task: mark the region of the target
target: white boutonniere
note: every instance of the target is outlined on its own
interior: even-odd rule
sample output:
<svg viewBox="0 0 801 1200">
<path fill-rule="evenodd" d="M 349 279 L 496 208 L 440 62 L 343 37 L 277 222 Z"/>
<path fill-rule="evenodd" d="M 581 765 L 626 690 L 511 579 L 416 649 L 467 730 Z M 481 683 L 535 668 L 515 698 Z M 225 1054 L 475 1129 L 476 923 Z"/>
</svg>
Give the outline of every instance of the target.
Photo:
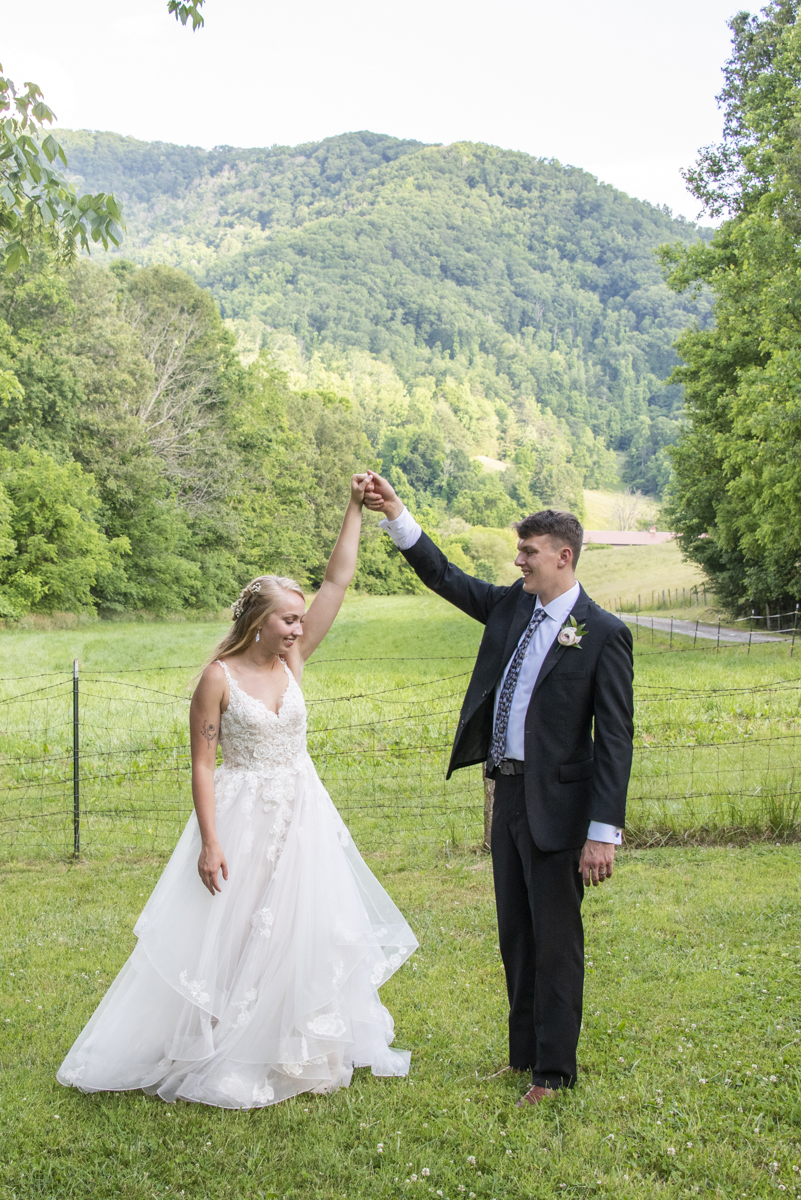
<svg viewBox="0 0 801 1200">
<path fill-rule="evenodd" d="M 580 648 L 580 643 L 587 632 L 585 627 L 581 623 L 577 623 L 574 617 L 571 615 L 566 623 L 559 632 L 557 639 L 559 644 L 564 646 L 571 647 Z"/>
</svg>

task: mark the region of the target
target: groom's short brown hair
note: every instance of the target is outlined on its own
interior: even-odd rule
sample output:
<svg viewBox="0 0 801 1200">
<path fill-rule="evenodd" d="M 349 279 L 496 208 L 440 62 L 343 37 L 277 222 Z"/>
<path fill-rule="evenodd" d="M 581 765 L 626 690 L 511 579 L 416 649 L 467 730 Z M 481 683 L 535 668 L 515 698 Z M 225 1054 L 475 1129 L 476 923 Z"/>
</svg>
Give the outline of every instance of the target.
<svg viewBox="0 0 801 1200">
<path fill-rule="evenodd" d="M 552 540 L 570 547 L 573 553 L 573 568 L 578 562 L 583 543 L 583 527 L 571 512 L 546 509 L 525 518 L 513 526 L 520 539 L 536 536 L 548 535 Z"/>
</svg>

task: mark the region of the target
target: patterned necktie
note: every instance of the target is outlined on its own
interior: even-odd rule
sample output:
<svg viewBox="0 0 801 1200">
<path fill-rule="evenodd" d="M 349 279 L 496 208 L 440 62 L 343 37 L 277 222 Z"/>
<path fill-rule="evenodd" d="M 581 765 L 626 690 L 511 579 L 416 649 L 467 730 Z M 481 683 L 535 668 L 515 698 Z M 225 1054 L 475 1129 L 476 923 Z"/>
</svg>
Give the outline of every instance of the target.
<svg viewBox="0 0 801 1200">
<path fill-rule="evenodd" d="M 518 645 L 509 667 L 501 690 L 490 751 L 493 760 L 496 764 L 506 757 L 506 741 L 508 725 L 512 702 L 519 676 L 531 639 L 547 615 L 544 608 L 538 606 L 534 612 L 525 632 Z"/>
</svg>

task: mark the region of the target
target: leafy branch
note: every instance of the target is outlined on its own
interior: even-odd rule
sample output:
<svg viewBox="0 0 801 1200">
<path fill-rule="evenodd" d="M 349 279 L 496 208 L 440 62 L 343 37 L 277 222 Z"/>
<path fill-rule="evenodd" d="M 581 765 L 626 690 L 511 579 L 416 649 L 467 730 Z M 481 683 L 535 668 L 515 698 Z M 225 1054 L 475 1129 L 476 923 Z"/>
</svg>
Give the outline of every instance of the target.
<svg viewBox="0 0 801 1200">
<path fill-rule="evenodd" d="M 78 197 L 73 186 L 60 174 L 57 164 L 68 165 L 64 150 L 52 134 L 45 131 L 44 126 L 54 120 L 54 112 L 44 103 L 41 91 L 35 83 L 25 82 L 25 92 L 19 92 L 11 80 L 3 76 L 0 63 L 0 252 L 7 272 L 14 272 L 21 264 L 30 262 L 30 248 L 43 240 L 48 241 L 60 262 L 69 263 L 74 260 L 77 247 L 89 251 L 91 243 L 101 243 L 104 249 L 120 243 L 123 226 L 121 206 L 112 194 L 101 193 Z"/>
<path fill-rule="evenodd" d="M 205 0 L 191 0 L 187 3 L 180 0 L 168 0 L 168 12 L 175 14 L 176 18 L 184 27 L 191 17 L 193 32 L 204 25 L 204 19 L 200 12 Z"/>
</svg>

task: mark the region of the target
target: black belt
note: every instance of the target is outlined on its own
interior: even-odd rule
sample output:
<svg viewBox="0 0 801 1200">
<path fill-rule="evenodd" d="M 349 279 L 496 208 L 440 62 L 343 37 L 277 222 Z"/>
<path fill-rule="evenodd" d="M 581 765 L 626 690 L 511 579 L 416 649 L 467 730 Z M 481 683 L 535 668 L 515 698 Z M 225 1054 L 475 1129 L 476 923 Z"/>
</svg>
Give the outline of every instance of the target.
<svg viewBox="0 0 801 1200">
<path fill-rule="evenodd" d="M 495 764 L 496 769 L 500 774 L 507 775 L 523 775 L 525 770 L 524 761 L 506 758 Z"/>
</svg>

